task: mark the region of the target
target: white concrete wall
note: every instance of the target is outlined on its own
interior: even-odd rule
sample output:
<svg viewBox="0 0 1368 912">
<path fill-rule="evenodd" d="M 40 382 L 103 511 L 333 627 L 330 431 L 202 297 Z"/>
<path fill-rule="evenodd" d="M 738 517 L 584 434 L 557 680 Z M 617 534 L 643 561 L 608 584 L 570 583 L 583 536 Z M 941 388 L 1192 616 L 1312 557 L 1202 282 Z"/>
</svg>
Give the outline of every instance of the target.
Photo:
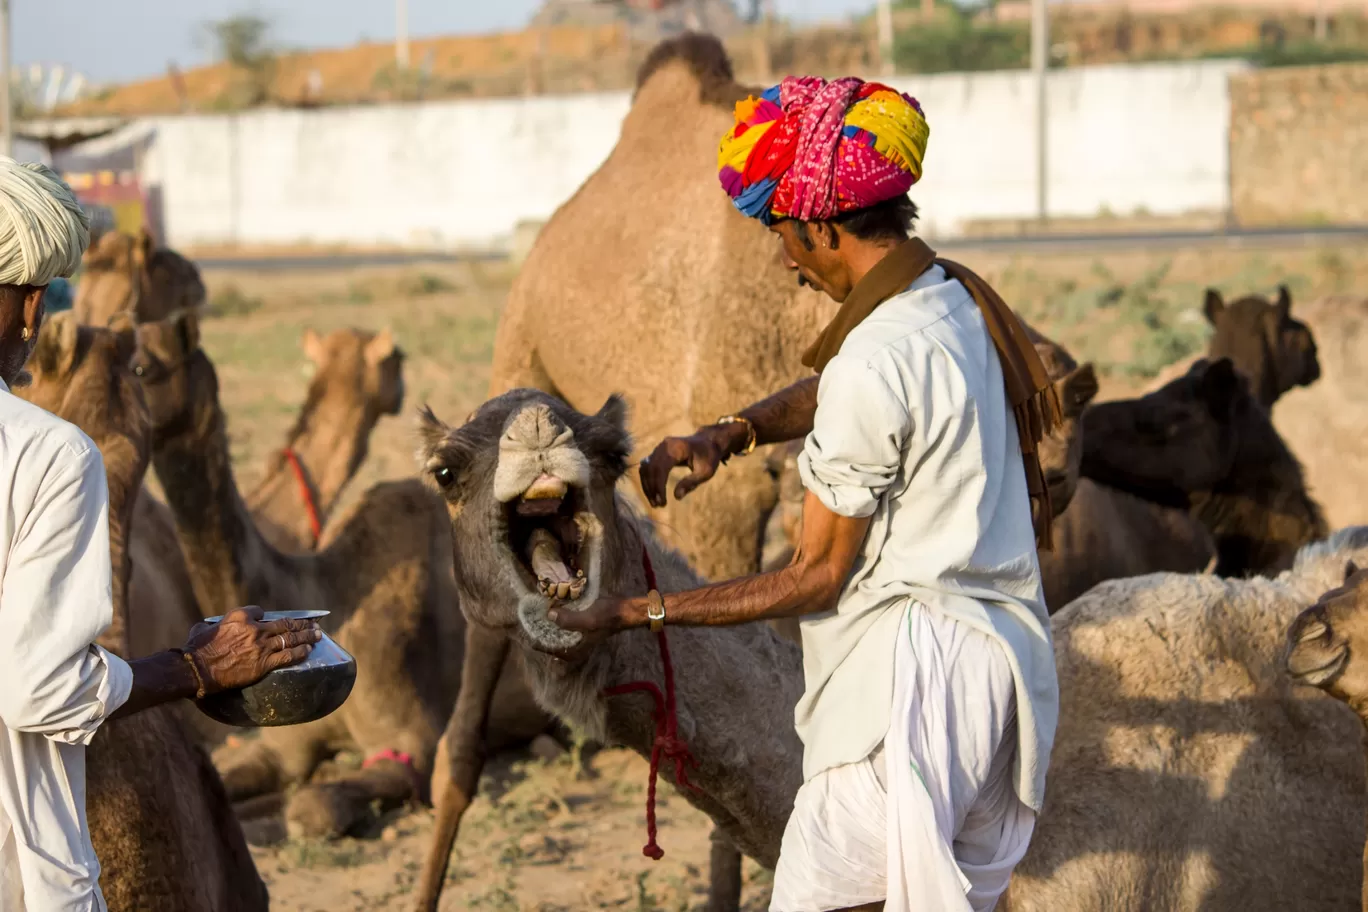
<svg viewBox="0 0 1368 912">
<path fill-rule="evenodd" d="M 626 92 L 569 96 L 159 118 L 152 121 L 158 138 L 144 165 L 144 180 L 162 186 L 167 239 L 172 245 L 306 243 L 396 244 L 418 248 L 488 247 L 504 243 L 520 220 L 545 220 L 609 154 L 631 100 Z M 1105 209 L 1124 215 L 1142 208 L 1153 214 L 1224 210 L 1227 204 L 1227 76 L 1242 66 L 1228 61 L 1066 69 L 1049 74 L 1049 200 L 1053 215 L 1090 217 Z M 968 218 L 1028 217 L 1035 213 L 1034 86 L 1027 72 L 900 77 L 893 82 L 922 101 L 932 128 L 924 179 L 911 194 L 922 208 L 925 234 L 953 237 Z"/>
</svg>

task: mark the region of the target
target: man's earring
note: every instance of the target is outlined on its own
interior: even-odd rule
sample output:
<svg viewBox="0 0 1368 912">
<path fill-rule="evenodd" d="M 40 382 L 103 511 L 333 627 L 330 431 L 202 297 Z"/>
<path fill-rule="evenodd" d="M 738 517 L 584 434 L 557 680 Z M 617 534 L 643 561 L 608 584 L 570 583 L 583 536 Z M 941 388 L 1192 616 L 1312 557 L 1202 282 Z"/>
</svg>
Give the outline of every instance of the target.
<svg viewBox="0 0 1368 912">
<path fill-rule="evenodd" d="M 23 327 L 21 334 L 21 339 L 26 342 L 31 338 L 31 330 L 27 327 Z"/>
</svg>

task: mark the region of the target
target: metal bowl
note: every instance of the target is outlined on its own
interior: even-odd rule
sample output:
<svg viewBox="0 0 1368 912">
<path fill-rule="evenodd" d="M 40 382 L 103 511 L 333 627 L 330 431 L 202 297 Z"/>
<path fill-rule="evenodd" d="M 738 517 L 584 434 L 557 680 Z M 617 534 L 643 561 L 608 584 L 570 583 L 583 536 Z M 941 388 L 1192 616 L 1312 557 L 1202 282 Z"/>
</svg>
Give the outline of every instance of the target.
<svg viewBox="0 0 1368 912">
<path fill-rule="evenodd" d="M 201 712 L 222 723 L 242 727 L 263 727 L 301 724 L 323 718 L 338 709 L 349 696 L 356 678 L 356 661 L 325 632 L 307 657 L 300 663 L 270 672 L 255 684 L 239 689 L 218 692 L 195 702 Z M 264 613 L 264 621 L 284 619 L 318 619 L 329 615 L 328 611 L 269 611 Z M 220 621 L 222 616 L 205 619 L 211 624 Z"/>
</svg>

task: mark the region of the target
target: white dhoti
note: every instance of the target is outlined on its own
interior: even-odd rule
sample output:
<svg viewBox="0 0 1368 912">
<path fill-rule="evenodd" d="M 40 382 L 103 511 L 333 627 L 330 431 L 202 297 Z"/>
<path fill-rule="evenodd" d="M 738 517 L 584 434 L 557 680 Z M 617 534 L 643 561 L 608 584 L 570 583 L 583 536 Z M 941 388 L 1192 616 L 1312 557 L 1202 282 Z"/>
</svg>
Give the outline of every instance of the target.
<svg viewBox="0 0 1368 912">
<path fill-rule="evenodd" d="M 1011 779 L 1017 744 L 1014 680 L 1003 648 L 988 635 L 913 602 L 895 648 L 893 711 L 884 744 L 863 761 L 826 770 L 803 784 L 784 834 L 770 906 L 771 912 L 828 912 L 884 901 L 886 912 L 985 912 L 994 908 L 1029 845 L 1036 814 L 1018 799 Z"/>
</svg>

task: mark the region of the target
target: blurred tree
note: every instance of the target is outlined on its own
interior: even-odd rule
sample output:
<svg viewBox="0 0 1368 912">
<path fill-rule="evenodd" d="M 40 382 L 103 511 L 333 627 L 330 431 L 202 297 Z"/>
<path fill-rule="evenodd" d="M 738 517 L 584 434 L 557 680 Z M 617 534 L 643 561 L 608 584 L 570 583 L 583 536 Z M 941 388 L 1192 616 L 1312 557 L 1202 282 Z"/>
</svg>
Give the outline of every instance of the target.
<svg viewBox="0 0 1368 912">
<path fill-rule="evenodd" d="M 240 84 L 221 101 L 228 107 L 248 107 L 262 104 L 270 98 L 275 71 L 276 55 L 271 40 L 271 23 L 262 17 L 243 14 L 204 24 L 203 31 L 217 58 L 235 68 L 243 77 Z"/>
</svg>

